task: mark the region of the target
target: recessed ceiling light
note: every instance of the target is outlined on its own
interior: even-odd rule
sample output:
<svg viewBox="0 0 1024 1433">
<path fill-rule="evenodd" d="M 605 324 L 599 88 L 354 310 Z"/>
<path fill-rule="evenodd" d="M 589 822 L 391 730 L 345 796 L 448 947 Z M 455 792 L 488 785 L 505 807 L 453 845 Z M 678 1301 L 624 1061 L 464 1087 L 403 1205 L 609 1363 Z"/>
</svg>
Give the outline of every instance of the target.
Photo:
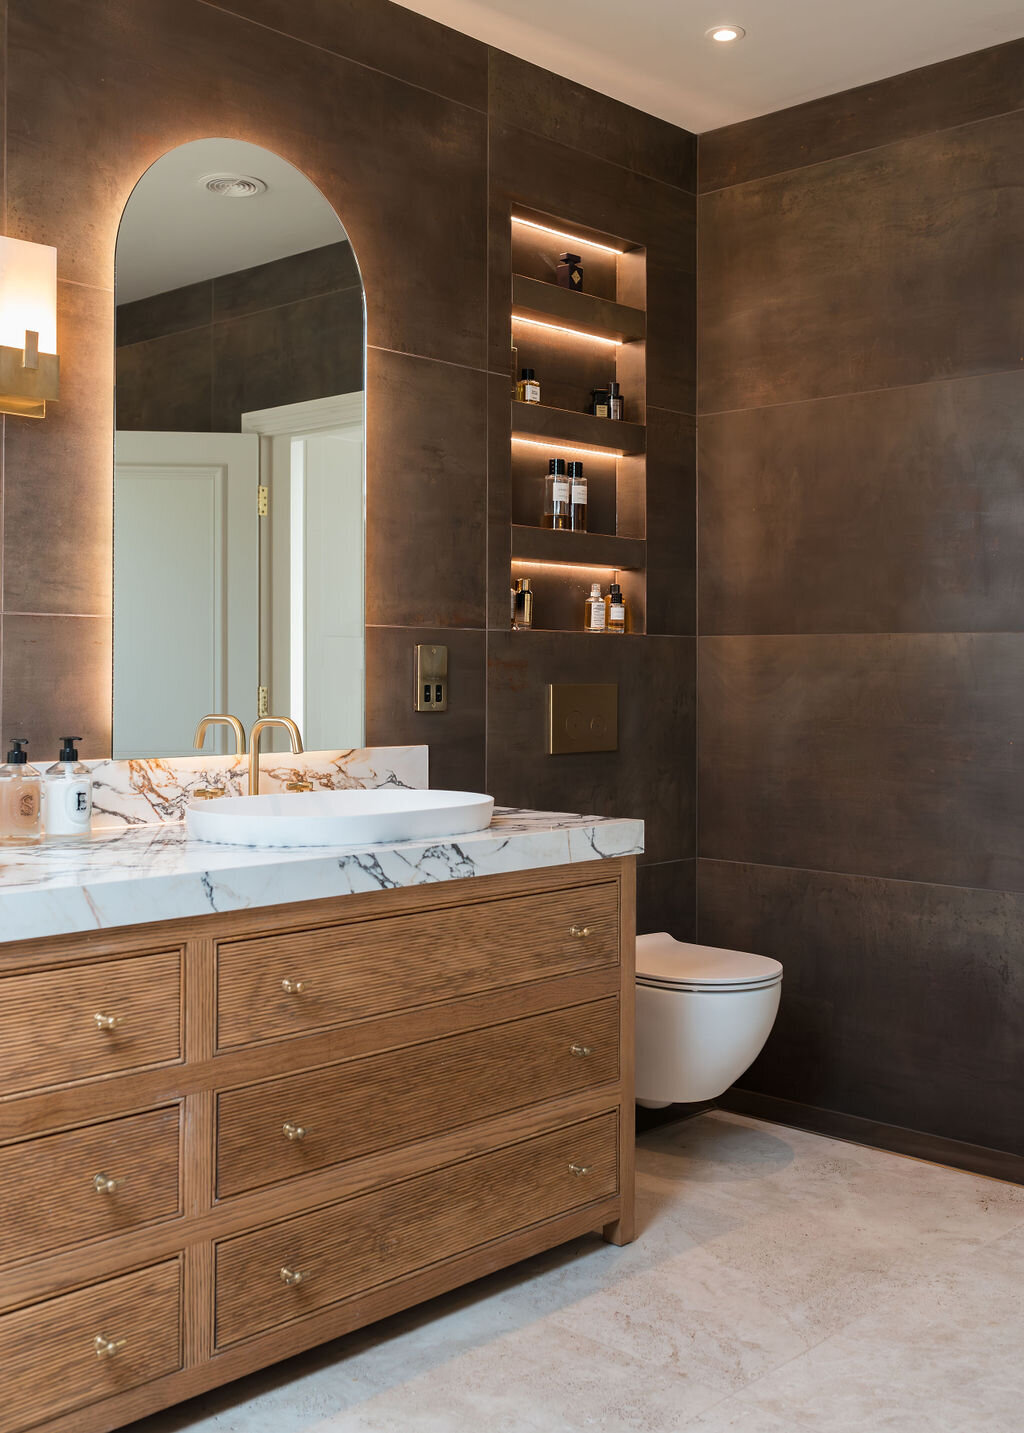
<svg viewBox="0 0 1024 1433">
<path fill-rule="evenodd" d="M 721 43 L 727 43 L 738 40 L 744 37 L 746 32 L 743 28 L 735 25 L 720 25 L 712 27 L 705 32 L 708 38 Z"/>
</svg>

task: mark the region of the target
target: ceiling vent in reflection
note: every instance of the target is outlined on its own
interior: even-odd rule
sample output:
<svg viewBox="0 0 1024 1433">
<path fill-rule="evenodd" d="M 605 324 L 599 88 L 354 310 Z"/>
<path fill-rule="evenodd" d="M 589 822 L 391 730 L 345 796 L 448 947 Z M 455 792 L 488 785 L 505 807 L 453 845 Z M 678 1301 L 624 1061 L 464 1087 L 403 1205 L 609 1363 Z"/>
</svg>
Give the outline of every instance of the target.
<svg viewBox="0 0 1024 1433">
<path fill-rule="evenodd" d="M 223 197 L 249 198 L 264 193 L 268 187 L 265 181 L 252 176 L 225 173 L 207 175 L 200 179 L 199 185 L 211 193 Z"/>
</svg>

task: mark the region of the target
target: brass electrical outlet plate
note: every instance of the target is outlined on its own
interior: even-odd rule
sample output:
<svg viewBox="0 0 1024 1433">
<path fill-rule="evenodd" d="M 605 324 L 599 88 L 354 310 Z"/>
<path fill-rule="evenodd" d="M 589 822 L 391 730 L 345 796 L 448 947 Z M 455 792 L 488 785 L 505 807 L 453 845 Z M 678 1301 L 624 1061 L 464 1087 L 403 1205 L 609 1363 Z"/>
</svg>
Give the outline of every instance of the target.
<svg viewBox="0 0 1024 1433">
<path fill-rule="evenodd" d="M 422 644 L 415 647 L 415 674 L 414 709 L 418 712 L 443 712 L 447 710 L 448 666 L 448 646 Z"/>
<path fill-rule="evenodd" d="M 563 684 L 549 685 L 548 754 L 561 754 L 616 751 L 618 747 L 617 732 L 617 684 Z"/>
</svg>

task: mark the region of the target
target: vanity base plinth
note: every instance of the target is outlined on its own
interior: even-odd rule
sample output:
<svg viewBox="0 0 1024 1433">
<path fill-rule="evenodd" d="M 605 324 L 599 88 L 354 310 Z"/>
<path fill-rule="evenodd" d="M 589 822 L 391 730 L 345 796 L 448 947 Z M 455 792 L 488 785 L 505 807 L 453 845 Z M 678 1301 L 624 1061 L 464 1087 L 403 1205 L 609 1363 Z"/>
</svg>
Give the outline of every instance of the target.
<svg viewBox="0 0 1024 1433">
<path fill-rule="evenodd" d="M 36 1251 L 10 1249 L 0 1287 L 0 1355 L 23 1395 L 11 1433 L 104 1433 L 590 1232 L 620 1244 L 634 1236 L 633 1147 L 634 857 L 607 860 L 0 946 L 0 1009 L 54 1031 L 34 1068 L 0 1046 L 0 1188 L 52 1154 L 63 1159 L 55 1188 L 90 1187 L 90 1201 L 63 1221 L 40 1186 L 41 1221 L 25 1223 Z M 64 1300 L 88 1320 L 47 1359 Z M 115 1297 L 120 1289 L 148 1283 L 164 1294 L 148 1302 L 144 1320 Z M 135 976 L 151 955 L 162 978 L 180 960 L 181 987 L 169 992 Z M 163 1110 L 151 1155 L 139 1151 L 139 1117 Z M 178 1213 L 166 1170 L 178 1150 Z M 45 1380 L 47 1394 L 32 1402 L 33 1378 Z M 438 978 L 425 982 L 410 949 Z M 91 1021 L 98 1044 L 79 1038 Z M 117 1009 L 97 997 L 115 991 Z"/>
</svg>

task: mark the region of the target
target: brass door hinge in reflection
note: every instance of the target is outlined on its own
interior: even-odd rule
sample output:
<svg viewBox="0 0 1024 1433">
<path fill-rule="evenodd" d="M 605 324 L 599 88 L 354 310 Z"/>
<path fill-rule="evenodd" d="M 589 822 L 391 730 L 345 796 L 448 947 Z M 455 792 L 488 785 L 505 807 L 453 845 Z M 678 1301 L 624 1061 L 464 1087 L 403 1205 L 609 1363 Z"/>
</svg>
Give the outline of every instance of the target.
<svg viewBox="0 0 1024 1433">
<path fill-rule="evenodd" d="M 269 688 L 263 684 L 258 687 L 258 718 L 263 718 L 269 716 Z"/>
<path fill-rule="evenodd" d="M 269 511 L 269 491 L 267 486 L 259 484 L 257 492 L 257 498 L 258 516 L 263 517 L 267 516 Z"/>
</svg>

